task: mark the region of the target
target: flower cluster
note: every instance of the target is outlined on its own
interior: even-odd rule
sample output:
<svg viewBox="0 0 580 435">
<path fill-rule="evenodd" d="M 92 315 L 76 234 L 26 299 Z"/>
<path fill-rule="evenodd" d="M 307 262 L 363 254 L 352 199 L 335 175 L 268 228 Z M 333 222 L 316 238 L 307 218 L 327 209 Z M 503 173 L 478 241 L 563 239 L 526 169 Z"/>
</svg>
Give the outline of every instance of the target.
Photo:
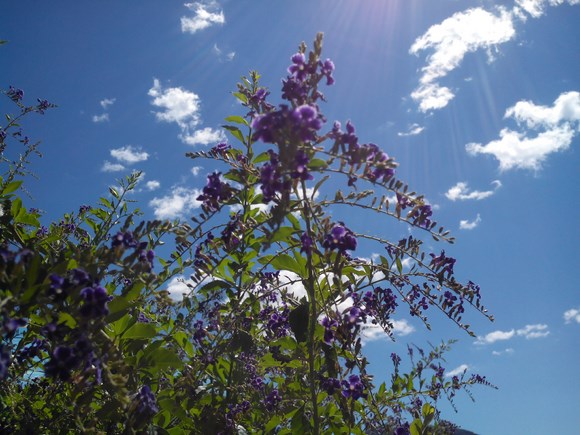
<svg viewBox="0 0 580 435">
<path fill-rule="evenodd" d="M 338 326 L 338 321 L 334 320 L 327 317 L 324 317 L 321 322 L 321 323 L 325 330 L 324 333 L 324 342 L 329 345 L 333 343 L 335 339 L 335 331 Z"/>
<path fill-rule="evenodd" d="M 67 346 L 61 345 L 56 347 L 53 351 L 50 359 L 45 366 L 45 372 L 46 376 L 60 379 L 65 381 L 69 379 L 71 375 L 71 371 L 78 367 L 80 363 L 90 352 L 91 348 L 90 343 L 84 339 L 78 339 L 73 346 Z"/>
<path fill-rule="evenodd" d="M 359 376 L 354 374 L 349 376 L 348 380 L 344 380 L 341 382 L 342 388 L 342 395 L 346 398 L 350 398 L 356 400 L 362 397 L 366 397 L 366 394 L 364 392 L 364 386 Z"/>
<path fill-rule="evenodd" d="M 151 416 L 155 414 L 159 411 L 155 396 L 151 390 L 150 386 L 144 385 L 139 391 L 136 395 L 134 399 L 134 403 L 137 415 L 144 417 Z"/>
<path fill-rule="evenodd" d="M 288 143 L 311 142 L 316 141 L 317 137 L 317 131 L 321 129 L 324 122 L 324 117 L 318 111 L 316 106 L 305 104 L 292 109 L 285 105 L 280 105 L 278 110 L 265 113 L 254 118 L 252 125 L 254 132 L 252 138 L 255 141 L 261 140 L 265 143 L 275 143 L 280 145 Z"/>
<path fill-rule="evenodd" d="M 431 225 L 432 208 L 430 204 L 426 204 L 416 207 L 408 214 L 407 219 L 413 219 L 413 224 L 417 225 L 417 226 L 425 228 L 429 228 Z"/>
<path fill-rule="evenodd" d="M 268 411 L 272 411 L 278 408 L 279 404 L 281 403 L 282 399 L 277 389 L 273 389 L 266 397 L 264 402 L 265 406 Z"/>
<path fill-rule="evenodd" d="M 209 212 L 214 212 L 220 209 L 220 204 L 228 200 L 233 195 L 233 188 L 227 183 L 221 181 L 220 177 L 221 173 L 219 172 L 215 172 L 207 176 L 208 181 L 206 186 L 204 187 L 201 195 L 197 197 L 197 201 L 201 201 L 204 211 Z"/>
<path fill-rule="evenodd" d="M 333 226 L 329 234 L 327 234 L 322 244 L 325 249 L 332 250 L 337 249 L 340 253 L 344 253 L 348 250 L 355 250 L 357 246 L 357 240 L 353 232 L 345 226 L 343 222 L 339 222 Z"/>
<path fill-rule="evenodd" d="M 453 269 L 456 262 L 454 258 L 445 256 L 445 252 L 446 251 L 442 250 L 440 255 L 438 256 L 432 253 L 430 255 L 432 258 L 430 265 L 441 277 L 446 273 L 448 279 L 453 273 Z"/>
<path fill-rule="evenodd" d="M 113 298 L 109 296 L 106 289 L 100 285 L 96 285 L 91 287 L 87 287 L 82 290 L 80 294 L 84 300 L 84 304 L 80 307 L 80 312 L 83 317 L 96 318 L 105 316 L 110 312 L 107 305 Z"/>
</svg>

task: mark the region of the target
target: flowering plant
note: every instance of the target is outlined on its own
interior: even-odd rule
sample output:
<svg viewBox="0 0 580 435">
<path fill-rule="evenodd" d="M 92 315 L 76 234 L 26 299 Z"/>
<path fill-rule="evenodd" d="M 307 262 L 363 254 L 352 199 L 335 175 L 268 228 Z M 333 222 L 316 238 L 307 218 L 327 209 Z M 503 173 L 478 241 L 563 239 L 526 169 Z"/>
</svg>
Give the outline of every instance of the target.
<svg viewBox="0 0 580 435">
<path fill-rule="evenodd" d="M 334 122 L 329 130 L 320 105 L 326 100 L 319 87 L 334 84 L 334 63 L 321 57 L 323 35 L 318 35 L 310 52 L 303 43 L 293 57 L 282 87 L 282 103 L 274 106 L 255 72 L 243 78 L 234 95 L 246 110 L 244 114 L 227 117 L 225 127 L 238 144 L 219 143 L 208 151 L 187 153 L 192 159 L 211 159 L 223 168 L 210 174 L 199 198 L 203 211 L 186 222 L 136 222 L 139 212 L 129 210 L 125 194 L 135 187 L 139 174 L 131 175 L 95 207 L 84 206 L 49 228 L 40 227 L 37 214 L 18 208 L 14 182 L 2 183 L 1 199 L 12 203 L 10 215 L 2 221 L 0 264 L 0 305 L 3 317 L 0 356 L 0 390 L 5 398 L 0 407 L 0 426 L 16 430 L 31 428 L 57 432 L 130 433 L 255 433 L 426 434 L 451 430 L 435 408 L 440 397 L 453 398 L 457 391 L 475 384 L 491 385 L 480 375 L 446 378 L 441 362 L 447 343 L 427 351 L 409 347 L 411 370 L 403 374 L 400 355 L 392 354 L 393 371 L 390 381 L 377 384 L 368 371 L 369 362 L 362 351 L 366 332 L 379 328 L 392 338 L 395 312 L 406 310 L 429 326 L 426 311 L 434 306 L 466 333 L 473 334 L 462 318 L 467 307 L 485 314 L 477 284 L 458 282 L 453 275 L 456 261 L 444 252 L 425 254 L 422 239 L 413 235 L 398 241 L 359 231 L 352 223 L 332 218 L 342 208 L 357 209 L 361 214 L 404 222 L 439 241 L 453 242 L 448 232 L 435 223 L 431 206 L 396 178 L 396 162 L 376 145 L 361 143 L 351 122 Z M 187 292 L 176 302 L 164 288 L 171 277 L 187 274 Z M 175 251 L 166 259 L 154 254 L 165 238 L 175 239 Z M 385 253 L 372 260 L 354 257 L 362 244 Z M 15 89 L 5 93 L 18 104 L 22 97 Z M 9 126 L 1 131 L 3 150 Z M 329 187 L 344 182 L 344 191 Z"/>
</svg>

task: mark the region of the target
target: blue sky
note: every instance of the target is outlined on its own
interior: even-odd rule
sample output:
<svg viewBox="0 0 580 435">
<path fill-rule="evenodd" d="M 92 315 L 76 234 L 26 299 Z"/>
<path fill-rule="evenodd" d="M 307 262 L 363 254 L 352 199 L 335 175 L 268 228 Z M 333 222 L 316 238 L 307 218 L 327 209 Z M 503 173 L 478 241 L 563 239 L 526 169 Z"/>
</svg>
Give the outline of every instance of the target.
<svg viewBox="0 0 580 435">
<path fill-rule="evenodd" d="M 470 338 L 434 312 L 432 333 L 401 312 L 396 344 L 376 335 L 365 344 L 379 377 L 388 375 L 387 356 L 393 351 L 403 353 L 407 343 L 424 344 L 450 338 L 460 339 L 447 359 L 448 370 L 459 368 L 485 375 L 501 389 L 476 388 L 474 405 L 466 396 L 457 400 L 458 415 L 444 405 L 444 416 L 480 434 L 573 434 L 580 425 L 579 403 L 580 271 L 578 267 L 580 180 L 580 48 L 580 0 L 454 0 L 232 1 L 184 3 L 175 1 L 64 1 L 56 2 L 5 2 L 0 17 L 0 38 L 10 42 L 0 48 L 0 86 L 22 88 L 30 104 L 39 96 L 57 104 L 59 108 L 26 121 L 27 133 L 42 142 L 43 157 L 32 165 L 40 180 L 28 182 L 33 199 L 28 204 L 45 210 L 47 222 L 86 203 L 95 202 L 117 179 L 137 169 L 146 174 L 133 198 L 149 218 L 187 217 L 197 212 L 197 189 L 202 188 L 212 164 L 186 159 L 184 153 L 210 146 L 227 136 L 220 126 L 226 116 L 241 113 L 231 94 L 239 77 L 256 68 L 276 100 L 291 57 L 300 41 L 311 42 L 318 31 L 325 32 L 324 54 L 336 63 L 335 85 L 324 91 L 329 103 L 321 107 L 329 121 L 352 119 L 362 142 L 376 142 L 401 164 L 396 174 L 435 205 L 437 220 L 453 231 L 458 241 L 445 252 L 459 259 L 455 268 L 458 278 L 480 283 L 486 305 L 497 321 L 492 323 L 472 312 L 468 318 L 479 338 Z M 384 236 L 398 240 L 408 233 L 405 225 L 384 225 Z M 340 217 L 357 231 L 365 231 L 365 222 L 347 212 Z M 375 252 L 362 248 L 358 255 L 370 258 Z M 9 107 L 6 99 L 0 102 L 3 112 Z"/>
</svg>

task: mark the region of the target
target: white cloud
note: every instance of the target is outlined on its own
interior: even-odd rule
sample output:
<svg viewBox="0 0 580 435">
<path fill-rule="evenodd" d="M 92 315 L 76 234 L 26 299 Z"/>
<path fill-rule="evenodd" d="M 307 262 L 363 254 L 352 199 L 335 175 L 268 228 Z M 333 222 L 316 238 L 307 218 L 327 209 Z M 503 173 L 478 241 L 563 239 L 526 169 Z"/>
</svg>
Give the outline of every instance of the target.
<svg viewBox="0 0 580 435">
<path fill-rule="evenodd" d="M 465 372 L 470 368 L 469 365 L 465 364 L 461 364 L 461 365 L 454 369 L 449 371 L 450 372 L 445 373 L 445 376 L 448 377 L 458 376 L 463 374 Z"/>
<path fill-rule="evenodd" d="M 101 108 L 102 107 L 105 111 L 108 107 L 108 106 L 112 105 L 116 102 L 116 98 L 112 98 L 110 99 L 106 98 L 100 101 Z"/>
<path fill-rule="evenodd" d="M 125 168 L 122 164 L 116 163 L 112 163 L 108 161 L 105 161 L 102 166 L 101 171 L 106 172 L 116 172 L 124 170 Z"/>
<path fill-rule="evenodd" d="M 563 93 L 556 99 L 551 107 L 541 106 L 528 101 L 521 101 L 506 110 L 505 118 L 512 117 L 521 128 L 525 127 L 531 130 L 542 130 L 534 137 L 529 137 L 529 131 L 519 132 L 505 128 L 500 131 L 500 138 L 485 145 L 474 143 L 467 144 L 466 149 L 471 155 L 484 154 L 491 154 L 499 160 L 500 170 L 505 170 L 516 168 L 538 170 L 549 154 L 568 149 L 574 137 L 580 130 L 580 93 L 574 91 Z"/>
<path fill-rule="evenodd" d="M 470 222 L 471 221 L 465 220 L 461 220 L 459 224 L 459 229 L 464 230 L 471 230 L 477 227 L 481 222 L 481 218 L 479 214 L 477 214 L 477 216 L 475 220 Z"/>
<path fill-rule="evenodd" d="M 198 125 L 200 121 L 199 117 L 200 103 L 199 95 L 178 87 L 163 89 L 158 79 L 154 79 L 153 87 L 148 91 L 148 95 L 153 97 L 152 105 L 164 110 L 155 113 L 158 120 L 165 122 L 175 122 L 183 129 L 193 128 Z"/>
<path fill-rule="evenodd" d="M 217 45 L 218 44 L 214 44 L 213 49 L 213 51 L 220 60 L 224 59 L 228 61 L 232 61 L 235 57 L 236 53 L 232 51 L 225 54 L 223 52 Z"/>
<path fill-rule="evenodd" d="M 418 135 L 419 134 L 424 130 L 424 127 L 415 123 L 410 126 L 409 127 L 407 131 L 403 132 L 398 132 L 397 135 L 401 137 Z"/>
<path fill-rule="evenodd" d="M 389 337 L 384 330 L 379 324 L 373 324 L 371 318 L 367 318 L 367 321 L 361 325 L 361 335 L 362 343 L 365 344 L 369 342 L 384 339 L 388 339 Z M 415 328 L 404 319 L 399 320 L 391 320 L 392 328 L 391 332 L 398 336 L 405 336 L 414 332 Z M 352 299 L 350 304 L 352 307 Z"/>
<path fill-rule="evenodd" d="M 567 310 L 563 315 L 565 322 L 569 324 L 570 323 L 575 322 L 580 324 L 580 309 L 572 308 L 574 309 Z"/>
<path fill-rule="evenodd" d="M 481 200 L 489 197 L 493 195 L 497 189 L 503 186 L 499 180 L 495 180 L 491 183 L 495 186 L 494 190 L 482 191 L 470 191 L 467 182 L 459 182 L 454 186 L 449 189 L 445 194 L 448 199 L 452 201 L 461 200 Z"/>
<path fill-rule="evenodd" d="M 532 339 L 545 337 L 549 335 L 548 325 L 544 324 L 535 324 L 531 325 L 527 325 L 523 328 L 517 330 L 513 329 L 509 331 L 502 331 L 500 330 L 489 333 L 486 336 L 478 337 L 475 343 L 477 345 L 481 345 L 492 344 L 498 341 L 508 340 L 518 336 L 528 339 Z"/>
<path fill-rule="evenodd" d="M 201 123 L 200 112 L 201 101 L 198 95 L 194 93 L 178 87 L 168 88 L 163 88 L 158 79 L 154 79 L 153 87 L 148 91 L 148 95 L 153 98 L 151 104 L 163 110 L 155 112 L 155 115 L 158 120 L 164 122 L 175 122 L 181 129 L 181 133 L 178 137 L 185 143 L 191 145 L 201 144 L 206 145 L 210 143 L 222 141 L 226 139 L 224 132 L 220 130 L 215 130 L 208 127 L 198 130 L 194 129 Z"/>
<path fill-rule="evenodd" d="M 198 176 L 200 172 L 203 167 L 199 166 L 195 166 L 191 168 L 191 172 L 193 175 L 194 176 Z"/>
<path fill-rule="evenodd" d="M 186 277 L 182 275 L 174 276 L 167 285 L 167 291 L 169 291 L 171 298 L 175 300 L 180 300 L 183 298 L 183 294 L 188 294 L 193 290 L 187 285 L 195 286 L 195 283 L 190 279 L 186 279 Z"/>
<path fill-rule="evenodd" d="M 160 186 L 160 182 L 156 180 L 146 181 L 146 188 L 151 191 L 158 189 Z"/>
<path fill-rule="evenodd" d="M 498 341 L 508 340 L 514 337 L 515 333 L 515 329 L 508 331 L 503 331 L 499 330 L 489 333 L 482 337 L 478 337 L 475 343 L 479 345 L 490 344 L 494 343 Z"/>
<path fill-rule="evenodd" d="M 504 354 L 512 354 L 515 352 L 513 348 L 506 348 L 505 350 L 501 351 L 492 351 L 492 355 L 497 356 Z"/>
<path fill-rule="evenodd" d="M 108 113 L 104 113 L 100 115 L 93 115 L 92 117 L 92 121 L 95 123 L 100 123 L 109 121 L 109 115 Z"/>
<path fill-rule="evenodd" d="M 200 189 L 188 189 L 184 187 L 177 186 L 172 189 L 169 195 L 164 196 L 160 198 L 155 197 L 148 203 L 154 210 L 155 217 L 159 219 L 170 219 L 184 216 L 186 214 L 201 206 L 201 202 L 196 200 L 201 194 Z"/>
<path fill-rule="evenodd" d="M 215 130 L 207 127 L 199 130 L 193 131 L 193 133 L 187 134 L 182 135 L 181 138 L 183 142 L 189 145 L 207 145 L 211 143 L 221 142 L 226 140 L 226 136 L 222 130 Z"/>
<path fill-rule="evenodd" d="M 146 152 L 140 151 L 140 147 L 134 147 L 128 144 L 128 146 L 115 149 L 110 151 L 111 156 L 120 161 L 127 164 L 131 164 L 148 160 L 149 154 Z"/>
<path fill-rule="evenodd" d="M 438 80 L 446 76 L 459 66 L 467 53 L 485 49 L 491 57 L 491 50 L 500 44 L 510 40 L 516 35 L 512 20 L 512 14 L 504 8 L 498 8 L 498 16 L 481 8 L 473 8 L 465 11 L 456 13 L 439 24 L 431 26 L 428 31 L 416 40 L 410 48 L 410 53 L 416 55 L 423 51 L 428 50 L 433 52 L 426 57 L 427 64 L 421 70 L 422 74 L 418 86 L 411 95 L 414 100 L 418 101 L 420 110 L 424 112 L 445 107 L 454 96 L 453 92 L 448 88 L 438 84 Z"/>
<path fill-rule="evenodd" d="M 225 16 L 218 3 L 214 1 L 207 2 L 197 2 L 184 4 L 195 13 L 193 17 L 181 17 L 181 26 L 182 32 L 195 33 L 216 24 L 225 24 Z"/>
<path fill-rule="evenodd" d="M 527 339 L 532 339 L 545 337 L 549 335 L 551 331 L 548 331 L 548 325 L 542 324 L 537 324 L 533 325 L 527 325 L 523 328 L 516 331 L 517 335 L 525 337 Z"/>
<path fill-rule="evenodd" d="M 518 5 L 514 9 L 515 13 L 521 18 L 525 20 L 525 18 L 518 9 L 519 8 L 527 13 L 534 18 L 538 18 L 544 14 L 547 6 L 558 6 L 563 4 L 567 2 L 568 4 L 573 5 L 580 4 L 580 0 L 515 0 L 516 5 Z"/>
</svg>

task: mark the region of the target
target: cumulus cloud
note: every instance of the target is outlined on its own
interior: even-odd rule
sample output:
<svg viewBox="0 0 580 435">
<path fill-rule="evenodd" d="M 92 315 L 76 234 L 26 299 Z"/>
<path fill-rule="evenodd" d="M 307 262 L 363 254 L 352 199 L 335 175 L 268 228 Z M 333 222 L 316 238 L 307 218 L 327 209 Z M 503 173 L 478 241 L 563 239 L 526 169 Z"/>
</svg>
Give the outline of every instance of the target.
<svg viewBox="0 0 580 435">
<path fill-rule="evenodd" d="M 437 82 L 460 65 L 466 54 L 482 49 L 486 50 L 491 57 L 492 50 L 500 44 L 510 40 L 515 36 L 515 32 L 511 12 L 504 8 L 499 7 L 496 15 L 479 7 L 456 13 L 439 24 L 431 26 L 427 31 L 415 41 L 409 50 L 411 54 L 417 55 L 424 51 L 430 52 L 426 59 L 427 63 L 421 70 L 421 75 L 418 86 L 410 96 L 419 103 L 419 109 L 424 112 L 445 107 L 454 96 L 453 90 L 441 85 Z"/>
<path fill-rule="evenodd" d="M 108 113 L 104 113 L 100 115 L 93 115 L 92 117 L 92 121 L 95 123 L 100 123 L 109 121 L 109 115 Z"/>
<path fill-rule="evenodd" d="M 573 139 L 580 130 L 580 93 L 575 91 L 562 93 L 550 107 L 535 104 L 529 101 L 521 101 L 506 110 L 504 118 L 513 118 L 523 131 L 516 131 L 505 128 L 500 131 L 500 138 L 483 145 L 476 143 L 467 144 L 466 149 L 471 155 L 484 154 L 493 155 L 499 162 L 499 166 L 502 171 L 515 168 L 538 170 L 549 154 L 568 149 Z"/>
<path fill-rule="evenodd" d="M 183 298 L 183 294 L 187 294 L 191 292 L 193 288 L 189 286 L 195 287 L 195 283 L 191 279 L 187 279 L 184 275 L 179 275 L 172 278 L 167 285 L 167 289 L 166 290 L 170 293 L 170 297 L 175 300 L 180 300 Z"/>
<path fill-rule="evenodd" d="M 567 324 L 575 322 L 580 324 L 580 309 L 573 308 L 573 309 L 568 310 L 563 314 L 564 319 Z"/>
<path fill-rule="evenodd" d="M 122 164 L 118 163 L 112 163 L 106 160 L 101 168 L 102 173 L 103 172 L 116 172 L 124 170 L 125 168 Z"/>
<path fill-rule="evenodd" d="M 209 1 L 207 2 L 194 2 L 185 4 L 186 7 L 193 11 L 194 15 L 191 17 L 181 17 L 181 26 L 182 32 L 186 32 L 192 34 L 216 24 L 225 24 L 225 16 L 219 4 L 214 1 Z"/>
<path fill-rule="evenodd" d="M 445 195 L 449 200 L 453 201 L 462 200 L 460 201 L 469 200 L 481 200 L 489 197 L 493 195 L 497 189 L 503 186 L 499 180 L 495 180 L 490 183 L 494 185 L 494 190 L 482 191 L 470 191 L 469 187 L 467 182 L 459 182 L 448 190 Z"/>
<path fill-rule="evenodd" d="M 161 110 L 155 112 L 156 118 L 162 122 L 175 122 L 181 129 L 180 139 L 185 143 L 191 145 L 206 144 L 225 140 L 225 135 L 223 131 L 219 130 L 214 130 L 208 127 L 196 130 L 196 128 L 201 122 L 200 112 L 201 102 L 198 95 L 180 87 L 164 88 L 158 79 L 154 79 L 153 87 L 148 91 L 148 95 L 152 97 L 151 104 Z"/>
<path fill-rule="evenodd" d="M 147 181 L 145 185 L 148 190 L 151 191 L 158 189 L 160 186 L 160 182 L 156 180 L 149 180 L 151 181 Z"/>
<path fill-rule="evenodd" d="M 470 9 L 457 13 L 437 24 L 430 27 L 425 34 L 416 39 L 408 52 L 417 55 L 422 52 L 430 53 L 426 56 L 426 64 L 422 69 L 419 84 L 410 96 L 419 103 L 419 109 L 423 112 L 440 109 L 446 106 L 455 96 L 454 91 L 438 82 L 460 66 L 466 54 L 485 49 L 491 62 L 494 58 L 494 53 L 500 45 L 514 39 L 516 35 L 515 25 L 517 20 L 525 22 L 529 16 L 536 18 L 542 16 L 548 6 L 558 6 L 566 3 L 570 5 L 580 4 L 580 0 L 515 0 L 515 5 L 511 10 L 501 6 L 491 12 L 479 7 Z"/>
<path fill-rule="evenodd" d="M 404 132 L 398 132 L 397 135 L 401 137 L 418 135 L 419 134 L 424 130 L 424 127 L 414 123 Z"/>
<path fill-rule="evenodd" d="M 447 377 L 460 376 L 470 368 L 469 365 L 465 364 L 461 364 L 461 365 L 452 370 L 451 370 L 444 375 Z"/>
<path fill-rule="evenodd" d="M 527 339 L 531 339 L 540 338 L 548 336 L 551 333 L 548 329 L 548 325 L 544 324 L 536 324 L 532 325 L 527 325 L 523 328 L 516 331 L 517 335 L 525 337 Z"/>
<path fill-rule="evenodd" d="M 149 154 L 143 151 L 138 147 L 134 147 L 128 144 L 128 146 L 110 150 L 110 155 L 119 161 L 127 164 L 131 164 L 148 160 Z"/>
<path fill-rule="evenodd" d="M 100 103 L 101 107 L 105 110 L 107 110 L 108 106 L 109 106 L 113 105 L 116 101 L 116 98 L 109 98 L 111 99 L 106 98 L 100 101 Z"/>
<path fill-rule="evenodd" d="M 459 229 L 464 230 L 471 230 L 475 228 L 480 224 L 482 220 L 479 214 L 477 214 L 477 216 L 475 220 L 471 221 L 465 220 L 461 220 L 459 224 Z"/>
<path fill-rule="evenodd" d="M 169 194 L 160 198 L 156 197 L 149 202 L 149 206 L 153 208 L 155 217 L 159 219 L 171 219 L 179 217 L 184 217 L 184 215 L 191 212 L 195 209 L 201 207 L 201 202 L 196 199 L 201 195 L 200 189 L 189 189 L 181 186 L 177 186 L 172 188 Z"/>
<path fill-rule="evenodd" d="M 191 168 L 191 172 L 193 176 L 198 176 L 200 172 L 200 171 L 204 168 L 200 166 L 195 166 Z"/>
<path fill-rule="evenodd" d="M 474 344 L 481 345 L 492 344 L 498 341 L 502 341 L 511 339 L 517 336 L 523 337 L 527 339 L 533 339 L 547 337 L 550 333 L 546 324 L 533 324 L 531 325 L 527 325 L 520 329 L 512 329 L 509 331 L 502 331 L 500 330 L 489 333 L 484 336 L 478 337 Z"/>
<path fill-rule="evenodd" d="M 488 344 L 492 344 L 498 341 L 508 340 L 514 337 L 515 333 L 515 329 L 508 331 L 503 331 L 499 330 L 489 333 L 484 336 L 478 338 L 475 343 L 481 345 Z"/>
<path fill-rule="evenodd" d="M 198 130 L 196 130 L 191 133 L 183 134 L 181 138 L 183 142 L 189 145 L 206 145 L 226 140 L 226 136 L 222 130 L 215 130 L 208 127 Z"/>
<path fill-rule="evenodd" d="M 383 339 L 388 339 L 389 337 L 380 325 L 372 323 L 372 319 L 368 318 L 366 322 L 361 325 L 361 335 L 362 343 L 365 344 L 369 342 L 375 341 Z M 415 329 L 405 318 L 400 320 L 391 320 L 392 328 L 392 333 L 398 336 L 405 336 L 414 333 Z"/>
</svg>

